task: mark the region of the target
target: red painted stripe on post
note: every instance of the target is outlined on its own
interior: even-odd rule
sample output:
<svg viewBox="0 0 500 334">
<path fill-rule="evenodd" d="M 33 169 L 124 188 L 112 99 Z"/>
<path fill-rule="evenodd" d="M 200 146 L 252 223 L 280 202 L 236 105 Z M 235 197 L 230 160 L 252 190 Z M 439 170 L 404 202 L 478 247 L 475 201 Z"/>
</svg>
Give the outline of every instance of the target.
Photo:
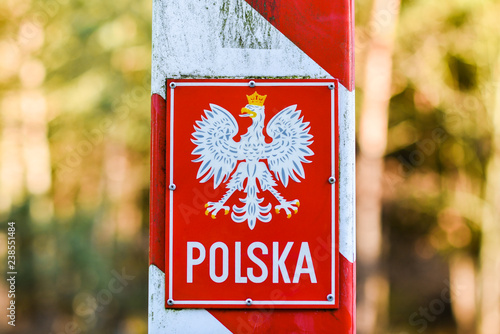
<svg viewBox="0 0 500 334">
<path fill-rule="evenodd" d="M 244 311 L 240 310 L 223 310 L 211 309 L 207 310 L 234 334 L 290 333 L 313 333 L 352 334 L 356 333 L 355 322 L 355 309 L 354 305 L 355 299 L 355 264 L 348 261 L 344 256 L 340 255 L 339 286 L 339 310 L 299 310 L 275 310 L 271 309 L 253 310 Z"/>
<path fill-rule="evenodd" d="M 151 98 L 151 148 L 150 171 L 150 238 L 149 263 L 157 266 L 160 270 L 165 271 L 165 202 L 166 180 L 166 120 L 166 101 L 159 95 L 153 94 Z"/>
<path fill-rule="evenodd" d="M 354 5 L 352 0 L 338 0 L 334 1 L 316 0 L 245 0 L 274 26 L 330 74 L 337 79 L 351 92 L 354 88 L 354 57 L 353 53 L 354 33 Z"/>
</svg>

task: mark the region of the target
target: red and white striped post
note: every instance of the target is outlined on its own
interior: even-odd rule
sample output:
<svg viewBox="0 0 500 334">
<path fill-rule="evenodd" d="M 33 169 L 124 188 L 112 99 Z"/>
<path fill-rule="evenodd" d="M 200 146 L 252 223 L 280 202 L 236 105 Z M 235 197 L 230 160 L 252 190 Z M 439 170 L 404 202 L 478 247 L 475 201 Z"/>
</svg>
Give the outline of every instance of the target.
<svg viewBox="0 0 500 334">
<path fill-rule="evenodd" d="M 153 0 L 152 111 L 150 218 L 149 333 L 355 333 L 355 138 L 353 35 L 354 31 L 353 0 Z"/>
</svg>

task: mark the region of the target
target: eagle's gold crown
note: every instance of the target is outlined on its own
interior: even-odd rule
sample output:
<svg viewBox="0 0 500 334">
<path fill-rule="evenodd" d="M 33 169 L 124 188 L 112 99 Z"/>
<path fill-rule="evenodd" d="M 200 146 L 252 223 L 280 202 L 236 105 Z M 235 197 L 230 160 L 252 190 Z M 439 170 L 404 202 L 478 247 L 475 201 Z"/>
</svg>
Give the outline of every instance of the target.
<svg viewBox="0 0 500 334">
<path fill-rule="evenodd" d="M 253 105 L 259 106 L 263 106 L 267 95 L 260 95 L 256 92 L 254 92 L 251 96 L 247 95 L 248 104 Z"/>
</svg>

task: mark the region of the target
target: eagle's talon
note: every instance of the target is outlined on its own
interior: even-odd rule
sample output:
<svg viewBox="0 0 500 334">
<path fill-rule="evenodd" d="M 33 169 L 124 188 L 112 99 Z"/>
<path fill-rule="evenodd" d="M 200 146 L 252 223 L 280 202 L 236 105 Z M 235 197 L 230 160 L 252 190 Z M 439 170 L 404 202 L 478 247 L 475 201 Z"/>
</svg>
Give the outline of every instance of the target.
<svg viewBox="0 0 500 334">
<path fill-rule="evenodd" d="M 222 205 L 225 203 L 217 202 L 209 202 L 204 206 L 208 208 L 207 209 L 204 213 L 208 216 L 211 212 L 211 217 L 212 219 L 216 219 L 216 216 L 219 211 L 223 209 L 226 216 L 229 212 L 229 208 L 230 207 Z"/>
<path fill-rule="evenodd" d="M 297 205 L 295 206 L 300 207 L 300 203 L 297 199 L 296 204 Z"/>
<path fill-rule="evenodd" d="M 291 216 L 291 213 L 287 215 L 288 220 L 290 217 L 291 219 L 292 214 Z"/>
<path fill-rule="evenodd" d="M 296 214 L 298 213 L 299 202 L 298 200 L 288 201 L 284 200 L 280 202 L 280 204 L 275 206 L 275 209 L 276 213 L 279 213 L 281 209 L 285 210 L 286 214 L 287 214 L 287 218 L 291 218 L 292 214 L 291 210 L 292 211 Z"/>
</svg>

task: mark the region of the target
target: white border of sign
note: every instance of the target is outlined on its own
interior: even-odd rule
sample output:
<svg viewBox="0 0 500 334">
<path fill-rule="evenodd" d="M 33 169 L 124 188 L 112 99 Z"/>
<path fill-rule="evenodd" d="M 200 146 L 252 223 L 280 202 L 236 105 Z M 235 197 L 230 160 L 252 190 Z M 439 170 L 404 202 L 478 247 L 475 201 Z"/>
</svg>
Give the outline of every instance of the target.
<svg viewBox="0 0 500 334">
<path fill-rule="evenodd" d="M 330 301 L 296 301 L 252 300 L 252 305 L 272 306 L 279 305 L 308 306 L 330 306 L 336 304 L 337 291 L 336 290 L 336 280 L 338 268 L 336 261 L 336 241 L 339 237 L 336 228 L 336 186 L 332 184 L 332 222 L 331 227 L 332 231 L 331 252 L 332 263 L 331 280 L 331 294 L 334 298 Z M 169 234 L 168 242 L 169 246 L 168 267 L 168 300 L 173 302 L 173 304 L 188 305 L 192 305 L 239 306 L 246 305 L 246 300 L 204 300 L 200 301 L 192 300 L 175 300 L 173 297 L 173 236 L 173 215 L 174 201 L 173 203 L 174 192 L 170 190 L 169 201 L 169 224 L 168 228 Z M 170 101 L 169 108 L 170 118 L 169 137 L 170 141 L 169 146 L 169 175 L 170 184 L 175 184 L 174 179 L 174 92 L 177 87 L 245 87 L 249 86 L 249 82 L 178 82 L 172 80 L 170 90 Z M 335 149 L 336 145 L 335 139 L 336 135 L 335 120 L 336 96 L 338 96 L 338 87 L 337 82 L 333 81 L 309 82 L 255 82 L 255 87 L 295 87 L 299 86 L 318 87 L 324 86 L 328 88 L 332 84 L 334 88 L 331 91 L 331 149 L 332 147 L 331 175 L 335 177 L 336 173 Z"/>
</svg>

